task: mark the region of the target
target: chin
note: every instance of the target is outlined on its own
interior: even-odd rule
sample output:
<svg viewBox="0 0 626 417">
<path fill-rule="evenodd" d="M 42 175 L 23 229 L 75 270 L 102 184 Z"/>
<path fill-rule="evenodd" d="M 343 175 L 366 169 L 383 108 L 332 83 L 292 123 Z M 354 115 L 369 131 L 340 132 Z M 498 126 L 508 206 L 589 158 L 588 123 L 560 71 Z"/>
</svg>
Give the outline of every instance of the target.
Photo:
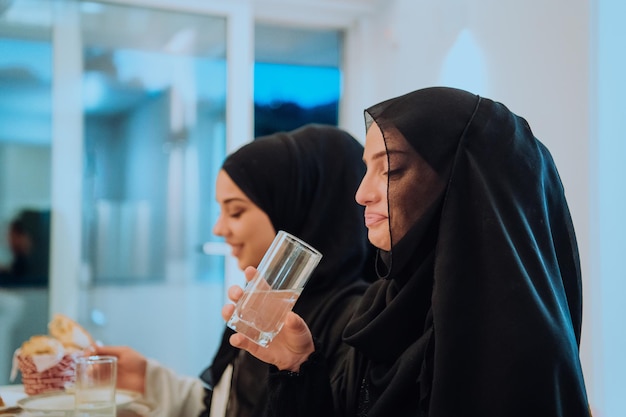
<svg viewBox="0 0 626 417">
<path fill-rule="evenodd" d="M 238 258 L 238 266 L 240 270 L 244 271 L 247 266 L 249 266 L 249 264 L 242 259 Z"/>
<path fill-rule="evenodd" d="M 390 240 L 388 235 L 384 235 L 381 233 L 371 232 L 371 230 L 368 234 L 368 238 L 371 244 L 378 248 L 382 250 L 388 251 L 391 249 L 391 245 Z"/>
</svg>

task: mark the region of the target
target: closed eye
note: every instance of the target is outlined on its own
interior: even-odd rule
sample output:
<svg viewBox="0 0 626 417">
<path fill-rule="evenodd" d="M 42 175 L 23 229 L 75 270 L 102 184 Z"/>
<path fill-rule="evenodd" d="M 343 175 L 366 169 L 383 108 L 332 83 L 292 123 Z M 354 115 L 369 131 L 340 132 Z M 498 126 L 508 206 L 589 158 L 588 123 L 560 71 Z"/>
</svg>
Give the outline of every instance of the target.
<svg viewBox="0 0 626 417">
<path fill-rule="evenodd" d="M 395 177 L 400 175 L 404 173 L 405 169 L 403 168 L 397 168 L 399 169 L 390 170 L 384 173 L 388 176 L 391 177 Z"/>
</svg>

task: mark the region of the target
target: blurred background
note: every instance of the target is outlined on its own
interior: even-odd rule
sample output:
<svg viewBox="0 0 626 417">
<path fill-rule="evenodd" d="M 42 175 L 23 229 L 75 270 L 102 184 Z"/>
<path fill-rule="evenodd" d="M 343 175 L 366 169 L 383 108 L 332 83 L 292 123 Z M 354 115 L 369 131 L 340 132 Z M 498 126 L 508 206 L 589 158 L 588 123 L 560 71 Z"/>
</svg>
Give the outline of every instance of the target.
<svg viewBox="0 0 626 417">
<path fill-rule="evenodd" d="M 626 415 L 623 388 L 626 384 L 626 332 L 622 323 L 626 313 L 626 269 L 622 261 L 626 253 L 626 165 L 626 125 L 626 58 L 624 53 L 626 4 L 618 0 L 525 1 L 497 0 L 101 0 L 0 0 L 0 384 L 8 383 L 12 352 L 31 335 L 45 332 L 51 313 L 60 312 L 75 318 L 103 343 L 129 345 L 183 374 L 197 375 L 212 359 L 224 325 L 220 316 L 226 287 L 243 279 L 223 242 L 211 234 L 218 210 L 214 197 L 214 178 L 226 154 L 256 137 L 314 122 L 338 125 L 364 140 L 363 108 L 415 89 L 436 85 L 460 87 L 502 102 L 529 121 L 536 135 L 552 151 L 563 180 L 577 232 L 584 275 L 585 307 L 581 353 L 588 391 L 595 417 Z"/>
</svg>

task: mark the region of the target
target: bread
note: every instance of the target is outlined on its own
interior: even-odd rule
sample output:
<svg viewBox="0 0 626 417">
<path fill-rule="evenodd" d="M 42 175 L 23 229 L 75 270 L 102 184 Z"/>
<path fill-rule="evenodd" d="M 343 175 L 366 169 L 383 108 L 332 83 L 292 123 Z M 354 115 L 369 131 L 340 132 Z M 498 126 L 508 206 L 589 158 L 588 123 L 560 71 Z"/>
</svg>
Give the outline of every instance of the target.
<svg viewBox="0 0 626 417">
<path fill-rule="evenodd" d="M 20 354 L 25 356 L 44 355 L 56 355 L 64 353 L 64 348 L 62 343 L 58 340 L 49 336 L 37 335 L 33 336 L 22 344 Z"/>
<path fill-rule="evenodd" d="M 15 370 L 21 371 L 25 394 L 34 395 L 52 391 L 64 390 L 67 385 L 75 382 L 75 370 L 77 358 L 85 355 L 87 348 L 94 344 L 93 339 L 90 334 L 73 320 L 61 314 L 55 314 L 48 325 L 49 335 L 36 335 L 25 341 L 16 353 Z"/>
<path fill-rule="evenodd" d="M 5 404 L 1 396 L 0 397 L 0 407 L 4 407 L 5 405 Z"/>
<path fill-rule="evenodd" d="M 72 319 L 62 314 L 55 314 L 48 325 L 48 329 L 51 336 L 60 341 L 66 349 L 73 350 L 82 350 L 94 344 L 94 340 L 88 332 Z"/>
</svg>

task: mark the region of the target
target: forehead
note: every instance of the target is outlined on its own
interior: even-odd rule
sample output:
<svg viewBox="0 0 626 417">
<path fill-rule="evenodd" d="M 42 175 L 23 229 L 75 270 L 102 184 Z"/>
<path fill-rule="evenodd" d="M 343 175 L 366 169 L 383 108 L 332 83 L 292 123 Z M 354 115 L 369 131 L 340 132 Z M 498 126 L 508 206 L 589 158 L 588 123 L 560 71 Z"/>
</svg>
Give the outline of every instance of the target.
<svg viewBox="0 0 626 417">
<path fill-rule="evenodd" d="M 217 175 L 215 192 L 216 196 L 216 200 L 221 203 L 227 203 L 234 200 L 239 201 L 249 202 L 250 200 L 242 190 L 237 185 L 224 170 L 220 170 Z"/>
<path fill-rule="evenodd" d="M 369 159 L 376 155 L 386 151 L 385 145 L 382 133 L 378 125 L 374 121 L 369 128 L 366 135 L 366 139 L 364 149 L 364 159 Z"/>
<path fill-rule="evenodd" d="M 374 121 L 367 131 L 364 155 L 364 159 L 375 159 L 385 155 L 387 152 L 391 155 L 400 154 L 413 154 L 414 152 L 411 146 L 404 138 L 400 132 L 393 128 L 386 129 L 384 137 L 379 126 Z"/>
</svg>

